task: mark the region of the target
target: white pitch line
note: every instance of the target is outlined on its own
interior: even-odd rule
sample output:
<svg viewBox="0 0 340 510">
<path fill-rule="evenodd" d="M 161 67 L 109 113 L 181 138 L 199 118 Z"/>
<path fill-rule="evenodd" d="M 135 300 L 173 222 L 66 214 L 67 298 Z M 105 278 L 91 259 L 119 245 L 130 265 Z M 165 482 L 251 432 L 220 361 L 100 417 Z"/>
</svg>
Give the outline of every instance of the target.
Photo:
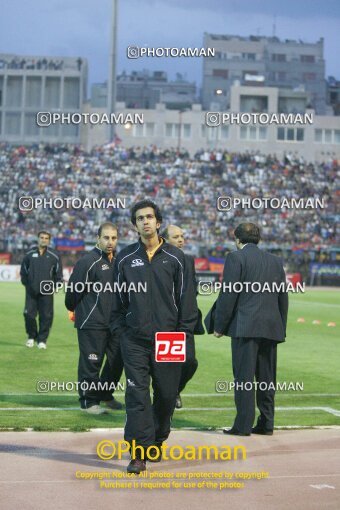
<svg viewBox="0 0 340 510">
<path fill-rule="evenodd" d="M 340 426 L 336 425 L 311 426 L 295 425 L 286 425 L 284 426 L 275 426 L 275 431 L 282 430 L 340 430 Z M 212 433 L 220 432 L 223 428 L 195 427 L 179 427 L 181 428 L 172 427 L 172 432 L 192 431 L 196 431 L 202 434 L 211 436 Z M 124 433 L 124 428 L 120 427 L 116 427 L 104 428 L 90 428 L 86 430 L 86 433 L 90 432 L 93 433 Z M 66 427 L 61 427 L 57 432 L 69 432 L 74 433 L 73 429 Z M 15 431 L 14 427 L 0 427 L 0 432 Z M 31 427 L 27 427 L 22 430 L 24 432 L 29 432 L 40 433 Z M 79 453 L 79 455 L 88 455 L 87 453 L 85 454 Z"/>
<path fill-rule="evenodd" d="M 78 407 L 10 407 L 6 408 L 0 408 L 0 411 L 51 411 L 72 411 L 76 410 L 80 411 L 82 410 Z"/>
<path fill-rule="evenodd" d="M 294 306 L 298 305 L 297 304 L 302 306 L 308 305 L 325 306 L 330 307 L 334 307 L 339 308 L 339 305 L 337 304 L 331 303 L 333 304 L 321 302 L 314 302 L 316 301 L 310 302 L 305 302 L 298 301 L 294 302 Z"/>
<path fill-rule="evenodd" d="M 23 412 L 28 411 L 81 411 L 80 407 L 6 407 L 0 409 L 0 411 L 19 411 Z M 328 407 L 312 406 L 314 407 L 276 407 L 275 410 L 278 411 L 309 411 L 313 410 L 318 411 L 323 411 L 329 414 L 340 417 L 340 410 L 338 410 Z M 180 412 L 213 411 L 218 411 L 222 412 L 229 411 L 235 411 L 235 407 L 200 407 L 194 408 L 186 407 L 188 408 L 177 409 L 176 413 Z"/>
<path fill-rule="evenodd" d="M 276 410 L 291 410 L 293 411 L 298 409 L 305 410 L 321 410 L 326 412 L 335 416 L 339 416 L 340 418 L 340 410 L 338 410 L 328 407 L 320 407 L 316 406 L 318 407 L 302 407 L 298 408 L 294 407 L 277 407 Z"/>
<path fill-rule="evenodd" d="M 311 407 L 276 407 L 275 410 L 278 411 L 300 411 L 317 410 L 326 412 L 335 416 L 340 416 L 340 411 L 329 407 L 324 407 L 315 406 Z M 182 411 L 232 411 L 236 408 L 225 408 L 227 407 L 219 408 L 191 408 L 187 408 L 177 409 L 175 413 Z"/>
</svg>

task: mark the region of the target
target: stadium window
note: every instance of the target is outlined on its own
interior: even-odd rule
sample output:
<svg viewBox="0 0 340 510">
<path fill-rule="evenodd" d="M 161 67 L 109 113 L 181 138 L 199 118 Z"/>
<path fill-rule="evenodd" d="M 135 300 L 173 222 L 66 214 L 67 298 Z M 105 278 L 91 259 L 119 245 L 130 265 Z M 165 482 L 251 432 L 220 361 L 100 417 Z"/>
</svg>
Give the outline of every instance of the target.
<svg viewBox="0 0 340 510">
<path fill-rule="evenodd" d="M 27 113 L 26 115 L 25 113 L 24 124 L 24 130 L 25 136 L 39 136 L 39 127 L 36 122 L 36 114 L 34 113 Z"/>
<path fill-rule="evenodd" d="M 60 108 L 60 100 L 61 96 L 60 92 L 61 88 L 61 82 L 60 78 L 46 77 L 45 85 L 45 89 L 44 106 L 47 108 Z"/>
<path fill-rule="evenodd" d="M 300 61 L 304 63 L 314 63 L 315 61 L 315 56 L 313 55 L 300 55 Z"/>
<path fill-rule="evenodd" d="M 79 78 L 73 78 L 69 77 L 64 79 L 64 108 L 74 108 L 79 109 L 79 103 L 80 99 L 79 94 L 80 93 Z"/>
<path fill-rule="evenodd" d="M 189 124 L 183 124 L 183 137 L 186 138 L 190 138 L 191 136 L 191 125 Z"/>
<path fill-rule="evenodd" d="M 317 142 L 322 143 L 322 130 L 320 129 L 315 129 L 314 134 L 314 141 Z"/>
<path fill-rule="evenodd" d="M 204 124 L 202 124 L 201 127 L 201 138 L 206 138 L 207 134 L 207 126 Z"/>
<path fill-rule="evenodd" d="M 150 136 L 150 137 L 154 136 L 155 124 L 153 123 L 146 123 L 146 136 Z"/>
<path fill-rule="evenodd" d="M 295 139 L 295 132 L 294 128 L 288 128 L 287 130 L 287 134 L 286 139 L 289 141 L 294 141 Z"/>
<path fill-rule="evenodd" d="M 229 126 L 227 126 L 223 125 L 222 127 L 221 125 L 221 139 L 224 140 L 228 139 L 229 137 Z"/>
<path fill-rule="evenodd" d="M 245 140 L 247 139 L 247 126 L 241 126 L 240 129 L 240 139 Z"/>
<path fill-rule="evenodd" d="M 259 127 L 259 140 L 267 140 L 267 127 Z"/>
<path fill-rule="evenodd" d="M 257 130 L 256 127 L 252 126 L 250 126 L 249 129 L 249 139 L 252 140 L 256 140 L 256 134 Z"/>
<path fill-rule="evenodd" d="M 11 107 L 22 107 L 22 96 L 23 82 L 22 77 L 9 76 L 7 79 L 7 85 L 6 94 L 7 92 L 6 101 L 6 106 Z"/>
<path fill-rule="evenodd" d="M 303 73 L 302 75 L 303 81 L 315 81 L 316 79 L 316 73 Z"/>
<path fill-rule="evenodd" d="M 167 123 L 166 122 L 165 136 L 168 137 L 172 137 L 172 128 L 173 124 Z"/>
<path fill-rule="evenodd" d="M 256 54 L 254 53 L 242 53 L 242 58 L 243 60 L 254 61 L 256 60 Z"/>
<path fill-rule="evenodd" d="M 340 144 L 340 130 L 334 130 L 334 143 L 339 144 Z"/>
<path fill-rule="evenodd" d="M 66 124 L 61 126 L 61 136 L 67 138 L 74 138 L 78 136 L 79 129 L 79 125 L 73 124 L 75 125 L 70 124 Z"/>
<path fill-rule="evenodd" d="M 208 131 L 208 140 L 214 142 L 216 141 L 216 136 L 217 138 L 218 134 L 217 128 L 210 128 Z"/>
<path fill-rule="evenodd" d="M 275 53 L 271 55 L 272 59 L 272 61 L 279 62 L 285 62 L 286 60 L 286 54 L 275 54 Z"/>
<path fill-rule="evenodd" d="M 133 127 L 135 127 L 134 134 L 134 136 L 139 137 L 143 137 L 144 135 L 144 125 L 142 124 L 137 124 Z"/>
<path fill-rule="evenodd" d="M 5 118 L 5 135 L 14 136 L 20 136 L 20 132 L 21 114 L 16 112 L 7 112 Z"/>
<path fill-rule="evenodd" d="M 277 130 L 277 140 L 285 140 L 285 129 L 283 127 L 279 127 Z"/>
<path fill-rule="evenodd" d="M 302 128 L 297 128 L 296 131 L 296 141 L 304 141 L 304 129 Z"/>
<path fill-rule="evenodd" d="M 324 139 L 325 143 L 332 143 L 332 130 L 328 129 L 327 128 L 324 132 Z"/>
<path fill-rule="evenodd" d="M 45 128 L 44 127 L 44 132 L 45 136 L 50 137 L 58 137 L 59 133 L 59 127 L 61 127 L 57 124 L 52 124 Z"/>
<path fill-rule="evenodd" d="M 35 107 L 40 107 L 41 103 L 42 89 L 42 81 L 41 77 L 36 77 L 30 76 L 26 78 L 25 99 L 25 106 L 30 108 Z"/>
<path fill-rule="evenodd" d="M 228 70 L 220 69 L 214 69 L 213 72 L 213 76 L 215 77 L 219 77 L 224 79 L 228 79 Z"/>
<path fill-rule="evenodd" d="M 2 112 L 0 112 L 0 136 L 2 133 Z"/>
<path fill-rule="evenodd" d="M 173 135 L 171 136 L 178 138 L 180 134 L 180 130 L 179 129 L 180 125 L 177 123 L 175 124 L 173 124 Z"/>
</svg>

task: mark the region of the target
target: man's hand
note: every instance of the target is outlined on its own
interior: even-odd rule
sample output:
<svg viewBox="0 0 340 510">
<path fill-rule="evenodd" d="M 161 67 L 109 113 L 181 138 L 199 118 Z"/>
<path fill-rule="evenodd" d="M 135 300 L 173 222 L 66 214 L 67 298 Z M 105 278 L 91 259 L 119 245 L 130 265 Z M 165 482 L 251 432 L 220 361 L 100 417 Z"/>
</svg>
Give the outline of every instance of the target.
<svg viewBox="0 0 340 510">
<path fill-rule="evenodd" d="M 214 336 L 218 338 L 222 337 L 223 335 L 223 333 L 219 333 L 215 331 L 214 332 Z"/>
</svg>

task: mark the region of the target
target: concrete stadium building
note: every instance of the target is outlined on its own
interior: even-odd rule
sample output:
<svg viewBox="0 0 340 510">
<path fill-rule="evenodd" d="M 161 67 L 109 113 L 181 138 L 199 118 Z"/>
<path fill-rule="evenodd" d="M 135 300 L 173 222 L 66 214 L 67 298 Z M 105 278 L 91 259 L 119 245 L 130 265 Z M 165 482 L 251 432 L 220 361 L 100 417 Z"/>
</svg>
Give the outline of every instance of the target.
<svg viewBox="0 0 340 510">
<path fill-rule="evenodd" d="M 229 112 L 236 114 L 250 112 L 273 114 L 289 113 L 307 115 L 313 119 L 313 123 L 280 125 L 275 123 L 261 124 L 256 123 L 238 124 L 222 124 L 213 128 L 207 125 L 207 113 L 200 104 L 194 104 L 189 110 L 167 110 L 162 103 L 157 104 L 155 109 L 128 110 L 123 103 L 117 103 L 117 111 L 125 114 L 135 112 L 143 115 L 144 123 L 120 125 L 116 126 L 116 131 L 124 146 L 140 146 L 154 144 L 163 147 L 178 147 L 186 149 L 192 154 L 201 149 L 211 150 L 215 149 L 241 152 L 248 151 L 257 151 L 263 154 L 275 154 L 279 157 L 288 154 L 301 156 L 307 161 L 324 161 L 332 159 L 340 159 L 340 116 L 317 116 L 313 110 L 307 108 L 307 97 L 305 93 L 273 87 L 243 86 L 236 83 L 231 88 L 231 107 Z M 95 145 L 107 143 L 107 125 L 103 124 L 91 125 L 85 124 L 82 131 L 82 143 L 89 149 Z M 89 112 L 104 113 L 106 109 L 96 109 L 87 104 L 84 111 Z"/>
<path fill-rule="evenodd" d="M 86 97 L 87 79 L 87 59 L 79 58 L 17 55 L 9 54 L 0 54 L 0 141 L 15 143 L 37 143 L 41 142 L 60 143 L 79 143 L 80 137 L 80 127 L 76 125 L 63 125 L 57 124 L 42 128 L 37 125 L 36 118 L 37 112 L 81 112 Z"/>
</svg>

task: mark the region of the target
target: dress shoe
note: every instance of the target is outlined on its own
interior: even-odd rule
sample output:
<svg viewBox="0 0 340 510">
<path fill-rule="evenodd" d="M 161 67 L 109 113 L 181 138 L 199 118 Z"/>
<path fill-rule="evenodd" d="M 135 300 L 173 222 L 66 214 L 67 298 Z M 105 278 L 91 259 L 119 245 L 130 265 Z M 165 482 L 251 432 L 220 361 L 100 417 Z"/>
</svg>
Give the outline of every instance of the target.
<svg viewBox="0 0 340 510">
<path fill-rule="evenodd" d="M 138 459 L 132 459 L 129 464 L 127 468 L 127 472 L 129 473 L 136 474 L 140 474 L 141 472 L 146 470 L 146 463 L 144 460 Z"/>
<path fill-rule="evenodd" d="M 233 427 L 229 429 L 225 428 L 222 429 L 224 434 L 240 436 L 250 436 L 250 433 L 243 433 L 239 431 Z"/>
<path fill-rule="evenodd" d="M 111 409 L 112 410 L 121 410 L 123 409 L 123 405 L 118 401 L 116 399 L 112 398 L 112 400 L 104 402 L 107 408 Z"/>
<path fill-rule="evenodd" d="M 175 407 L 177 409 L 181 409 L 183 405 L 182 402 L 180 394 L 178 394 L 176 398 L 176 402 Z"/>
<path fill-rule="evenodd" d="M 150 462 L 155 462 L 153 463 L 160 462 L 162 459 L 162 451 L 161 449 L 162 443 L 156 443 L 152 449 L 151 452 L 151 458 L 150 455 L 146 459 Z M 158 454 L 158 456 L 156 456 L 156 451 Z"/>
<path fill-rule="evenodd" d="M 252 432 L 253 434 L 266 435 L 270 436 L 273 435 L 273 430 L 267 429 L 258 426 L 254 426 L 256 427 L 252 428 Z"/>
</svg>

